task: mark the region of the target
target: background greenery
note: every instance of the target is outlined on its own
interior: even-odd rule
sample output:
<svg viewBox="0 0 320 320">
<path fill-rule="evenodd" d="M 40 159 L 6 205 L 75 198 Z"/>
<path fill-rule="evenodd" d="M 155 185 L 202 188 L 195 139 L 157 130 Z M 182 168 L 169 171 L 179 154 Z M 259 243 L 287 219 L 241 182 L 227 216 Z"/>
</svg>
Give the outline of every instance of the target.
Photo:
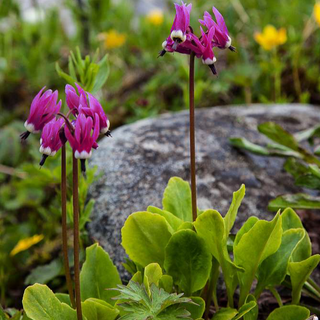
<svg viewBox="0 0 320 320">
<path fill-rule="evenodd" d="M 131 1 L 91 0 L 83 1 L 82 9 L 77 0 L 62 0 L 62 7 L 71 10 L 71 21 L 61 20 L 60 6 L 44 11 L 34 2 L 35 15 L 42 18 L 32 22 L 26 18 L 20 7 L 18 0 L 1 0 L 0 5 L 0 215 L 0 299 L 4 306 L 19 306 L 24 286 L 38 281 L 63 290 L 62 264 L 59 256 L 60 240 L 60 214 L 57 194 L 60 180 L 59 155 L 47 161 L 45 167 L 39 170 L 38 163 L 40 159 L 38 137 L 31 136 L 26 144 L 21 144 L 18 137 L 23 130 L 23 123 L 27 116 L 32 98 L 45 85 L 50 88 L 59 90 L 60 98 L 64 98 L 65 79 L 58 77 L 55 67 L 57 61 L 63 70 L 67 70 L 69 52 L 79 46 L 82 52 L 93 54 L 99 47 L 101 59 L 107 52 L 110 66 L 110 75 L 104 88 L 98 92 L 98 96 L 111 121 L 111 128 L 146 117 L 152 116 L 166 111 L 176 111 L 186 108 L 188 67 L 187 57 L 176 54 L 157 58 L 162 43 L 169 34 L 174 15 L 173 2 L 167 1 L 169 10 L 163 13 L 163 19 L 136 14 Z M 198 61 L 196 75 L 196 107 L 257 102 L 306 102 L 320 104 L 320 28 L 313 16 L 314 0 L 239 0 L 217 1 L 198 0 L 193 3 L 192 22 L 195 32 L 199 33 L 197 18 L 201 18 L 204 11 L 215 5 L 224 15 L 234 44 L 238 49 L 236 54 L 226 51 L 217 52 L 219 77 L 215 77 Z M 268 23 L 287 30 L 287 42 L 269 51 L 264 50 L 254 39 L 254 34 L 261 31 Z M 88 186 L 94 178 L 94 169 L 88 173 L 88 180 L 81 179 L 81 200 L 82 228 L 89 217 L 93 202 L 85 203 Z M 44 239 L 37 244 L 24 240 L 36 234 L 44 234 Z M 76 32 L 73 36 L 65 30 L 68 25 L 76 26 Z M 21 252 L 9 255 L 21 239 Z M 280 80 L 280 93 L 275 92 L 274 83 L 277 76 Z M 82 237 L 84 248 L 89 242 L 83 227 Z M 39 278 L 42 273 L 47 277 Z"/>
</svg>

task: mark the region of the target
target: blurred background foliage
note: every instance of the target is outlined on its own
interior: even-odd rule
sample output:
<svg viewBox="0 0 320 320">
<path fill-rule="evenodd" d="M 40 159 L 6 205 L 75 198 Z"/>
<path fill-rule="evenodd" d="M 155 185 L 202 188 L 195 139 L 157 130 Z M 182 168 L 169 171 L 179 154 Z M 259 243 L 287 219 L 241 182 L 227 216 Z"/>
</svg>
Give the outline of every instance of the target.
<svg viewBox="0 0 320 320">
<path fill-rule="evenodd" d="M 59 0 L 53 5 L 43 5 L 47 1 L 33 0 L 27 8 L 21 0 L 0 0 L 0 219 L 0 301 L 5 306 L 19 305 L 24 285 L 36 282 L 49 283 L 53 287 L 63 289 L 62 264 L 59 256 L 60 238 L 60 216 L 59 189 L 60 176 L 59 155 L 46 161 L 46 166 L 39 170 L 38 163 L 40 159 L 38 137 L 32 136 L 22 145 L 19 139 L 33 96 L 45 85 L 50 88 L 59 90 L 60 98 L 64 98 L 65 79 L 56 73 L 56 62 L 63 71 L 67 72 L 69 52 L 79 46 L 82 52 L 94 56 L 97 49 L 100 60 L 108 53 L 110 73 L 106 85 L 96 93 L 111 120 L 111 128 L 140 119 L 168 111 L 176 111 L 187 108 L 187 98 L 188 58 L 177 54 L 157 58 L 162 43 L 169 34 L 174 15 L 173 1 L 158 1 L 159 8 L 148 6 L 141 10 L 135 1 L 121 0 Z M 237 52 L 222 51 L 216 52 L 219 76 L 215 77 L 198 60 L 196 75 L 196 107 L 246 103 L 297 102 L 320 104 L 320 13 L 314 12 L 315 1 L 309 0 L 214 0 L 193 0 L 193 10 L 191 20 L 195 33 L 200 34 L 198 19 L 215 4 L 225 18 Z M 94 178 L 94 169 L 90 169 L 87 180 L 81 178 L 81 191 L 82 237 L 84 246 L 89 243 L 84 227 L 89 218 L 93 202 L 86 203 L 88 187 Z M 44 234 L 44 240 L 35 241 L 31 236 Z M 271 23 L 275 27 L 274 32 L 264 28 Z M 18 244 L 20 249 L 13 251 Z"/>
</svg>

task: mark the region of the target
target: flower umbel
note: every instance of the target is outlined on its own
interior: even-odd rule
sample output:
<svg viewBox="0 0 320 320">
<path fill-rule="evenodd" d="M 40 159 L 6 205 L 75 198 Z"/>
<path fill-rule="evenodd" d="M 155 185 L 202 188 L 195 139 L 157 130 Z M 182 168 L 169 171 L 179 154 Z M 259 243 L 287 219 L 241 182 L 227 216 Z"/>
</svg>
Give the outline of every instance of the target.
<svg viewBox="0 0 320 320">
<path fill-rule="evenodd" d="M 161 57 L 167 52 L 178 52 L 184 54 L 189 54 L 194 53 L 197 58 L 201 58 L 204 64 L 208 65 L 213 73 L 217 74 L 215 66 L 216 59 L 213 50 L 214 46 L 223 49 L 228 48 L 232 51 L 235 51 L 235 47 L 231 46 L 231 39 L 223 17 L 215 7 L 212 8 L 216 20 L 215 22 L 208 12 L 204 12 L 204 20 L 198 20 L 202 25 L 206 27 L 206 32 L 200 27 L 201 35 L 199 38 L 195 35 L 191 26 L 189 25 L 190 21 L 190 15 L 192 6 L 191 4 L 187 5 L 182 1 L 182 5 L 175 4 L 176 14 L 171 31 L 170 35 L 162 44 L 163 49 L 160 54 Z"/>
<path fill-rule="evenodd" d="M 286 29 L 281 27 L 278 31 L 274 26 L 270 25 L 268 25 L 264 28 L 262 33 L 259 32 L 255 33 L 254 37 L 256 41 L 256 42 L 260 44 L 264 50 L 269 51 L 283 44 L 287 41 L 287 36 Z"/>
<path fill-rule="evenodd" d="M 66 101 L 69 108 L 72 113 L 76 116 L 80 113 L 82 113 L 94 119 L 96 113 L 99 117 L 100 125 L 100 133 L 109 136 L 110 134 L 109 127 L 110 129 L 110 123 L 101 105 L 97 99 L 93 95 L 88 92 L 84 91 L 78 84 L 75 84 L 79 93 L 79 95 L 75 88 L 67 84 L 65 89 L 66 95 Z"/>
<path fill-rule="evenodd" d="M 31 106 L 29 115 L 24 125 L 27 131 L 20 135 L 23 140 L 27 139 L 30 133 L 39 133 L 48 122 L 51 121 L 60 110 L 61 106 L 61 100 L 57 104 L 58 95 L 58 91 L 51 92 L 53 90 L 48 90 L 43 93 L 45 87 L 40 90 L 40 91 L 33 100 Z"/>
</svg>

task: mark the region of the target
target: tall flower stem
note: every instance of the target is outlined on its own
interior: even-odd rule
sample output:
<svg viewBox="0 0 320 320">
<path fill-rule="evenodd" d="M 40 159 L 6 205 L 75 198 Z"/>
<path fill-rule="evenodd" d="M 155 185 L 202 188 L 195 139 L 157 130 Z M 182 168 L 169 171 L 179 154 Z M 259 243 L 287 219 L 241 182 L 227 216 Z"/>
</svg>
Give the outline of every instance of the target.
<svg viewBox="0 0 320 320">
<path fill-rule="evenodd" d="M 197 207 L 196 184 L 196 179 L 195 156 L 195 122 L 194 99 L 194 76 L 195 54 L 192 52 L 190 55 L 190 60 L 189 83 L 189 105 L 190 127 L 190 164 L 191 180 L 192 202 L 192 209 L 193 221 L 195 221 L 197 217 Z"/>
<path fill-rule="evenodd" d="M 73 154 L 73 203 L 74 237 L 74 259 L 75 281 L 75 291 L 76 299 L 77 319 L 82 320 L 81 300 L 80 287 L 80 265 L 79 256 L 80 252 L 79 240 L 80 236 L 79 229 L 79 202 L 78 187 L 79 183 L 78 178 L 78 161 Z"/>
<path fill-rule="evenodd" d="M 66 147 L 64 143 L 61 152 L 61 199 L 62 221 L 62 237 L 63 257 L 65 273 L 66 281 L 70 299 L 72 306 L 75 307 L 75 301 L 73 291 L 73 287 L 71 278 L 70 271 L 68 256 L 68 251 L 67 220 L 67 212 L 66 208 L 67 204 L 67 196 L 66 179 L 67 181 L 66 172 Z"/>
</svg>

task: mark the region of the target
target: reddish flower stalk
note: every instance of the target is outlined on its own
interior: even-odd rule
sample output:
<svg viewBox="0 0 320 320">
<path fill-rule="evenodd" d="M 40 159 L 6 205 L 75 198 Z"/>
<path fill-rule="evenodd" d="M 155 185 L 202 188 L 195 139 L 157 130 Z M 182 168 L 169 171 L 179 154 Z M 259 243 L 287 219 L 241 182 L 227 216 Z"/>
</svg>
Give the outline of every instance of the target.
<svg viewBox="0 0 320 320">
<path fill-rule="evenodd" d="M 190 56 L 190 60 L 189 83 L 189 102 L 190 106 L 189 110 L 190 122 L 190 164 L 191 180 L 192 202 L 192 209 L 193 221 L 197 220 L 197 206 L 196 183 L 196 178 L 195 155 L 195 126 L 194 103 L 194 68 L 195 54 L 192 52 Z"/>
<path fill-rule="evenodd" d="M 80 252 L 80 243 L 79 220 L 79 208 L 78 177 L 78 158 L 77 160 L 73 154 L 73 215 L 74 245 L 74 262 L 75 284 L 76 307 L 77 313 L 77 319 L 82 320 L 81 296 L 80 289 L 80 262 L 79 258 Z"/>
<path fill-rule="evenodd" d="M 75 307 L 75 301 L 74 297 L 72 281 L 70 273 L 69 261 L 68 256 L 68 247 L 67 224 L 67 208 L 66 210 L 67 202 L 67 192 L 66 179 L 67 181 L 66 172 L 66 147 L 64 143 L 61 152 L 61 198 L 62 220 L 62 237 L 63 257 L 65 273 L 66 281 L 70 299 L 72 306 Z"/>
</svg>

